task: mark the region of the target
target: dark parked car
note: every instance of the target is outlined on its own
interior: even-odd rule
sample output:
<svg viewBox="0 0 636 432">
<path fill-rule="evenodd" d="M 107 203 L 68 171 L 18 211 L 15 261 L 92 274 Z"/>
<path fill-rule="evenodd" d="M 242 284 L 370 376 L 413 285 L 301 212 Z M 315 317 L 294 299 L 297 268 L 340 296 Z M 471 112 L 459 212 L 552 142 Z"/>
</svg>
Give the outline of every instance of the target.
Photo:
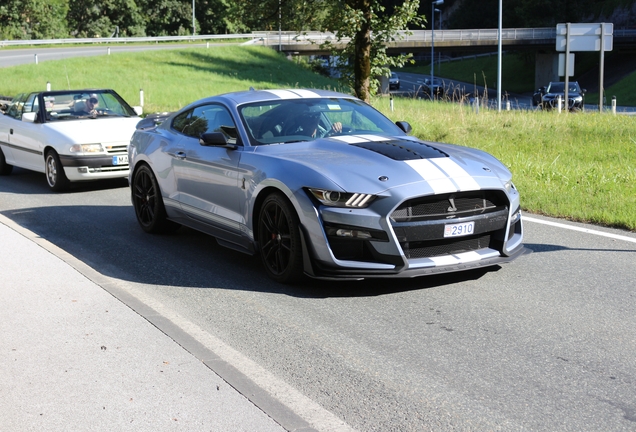
<svg viewBox="0 0 636 432">
<path fill-rule="evenodd" d="M 444 83 L 440 80 L 436 78 L 433 79 L 433 83 L 431 86 L 431 82 L 430 78 L 426 78 L 421 86 L 417 92 L 417 98 L 431 98 L 432 94 L 434 99 L 438 99 L 442 98 L 445 94 Z"/>
<path fill-rule="evenodd" d="M 539 106 L 545 109 L 552 109 L 557 107 L 557 103 L 559 96 L 563 102 L 565 95 L 565 82 L 550 82 L 548 86 L 539 88 L 534 94 L 532 102 L 534 106 Z M 571 111 L 583 109 L 585 89 L 581 89 L 578 82 L 574 81 L 569 83 L 568 94 L 568 106 Z M 565 109 L 565 104 L 561 106 Z"/>
<path fill-rule="evenodd" d="M 394 72 L 392 72 L 390 77 L 389 80 L 389 89 L 392 90 L 399 90 L 400 88 L 400 80 L 398 75 Z"/>
</svg>

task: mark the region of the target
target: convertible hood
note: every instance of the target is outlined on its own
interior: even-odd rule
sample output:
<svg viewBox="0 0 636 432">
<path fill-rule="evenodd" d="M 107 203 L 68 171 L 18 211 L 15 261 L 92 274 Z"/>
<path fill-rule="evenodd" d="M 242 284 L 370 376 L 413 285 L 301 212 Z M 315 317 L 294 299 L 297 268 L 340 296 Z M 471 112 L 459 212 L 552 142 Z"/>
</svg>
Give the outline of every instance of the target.
<svg viewBox="0 0 636 432">
<path fill-rule="evenodd" d="M 420 182 L 427 188 L 429 193 L 440 193 L 479 189 L 483 187 L 502 187 L 502 178 L 509 178 L 510 173 L 498 160 L 484 152 L 474 149 L 446 144 L 420 141 L 411 137 L 391 137 L 364 135 L 340 136 L 303 143 L 286 144 L 278 146 L 263 146 L 270 149 L 258 148 L 274 153 L 276 157 L 295 162 L 327 177 L 345 190 L 369 193 L 379 193 L 384 190 Z"/>
<path fill-rule="evenodd" d="M 141 120 L 137 117 L 116 117 L 112 118 L 105 118 L 78 120 L 61 121 L 46 123 L 47 129 L 52 132 L 46 141 L 57 140 L 61 143 L 76 143 L 119 142 L 129 142 L 137 124 Z"/>
</svg>

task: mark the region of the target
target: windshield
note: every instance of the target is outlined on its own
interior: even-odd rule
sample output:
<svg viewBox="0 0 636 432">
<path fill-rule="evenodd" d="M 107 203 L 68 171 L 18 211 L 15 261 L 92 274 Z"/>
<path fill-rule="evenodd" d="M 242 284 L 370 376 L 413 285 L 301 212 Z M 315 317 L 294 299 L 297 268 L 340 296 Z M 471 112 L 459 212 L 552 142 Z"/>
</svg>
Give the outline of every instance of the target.
<svg viewBox="0 0 636 432">
<path fill-rule="evenodd" d="M 112 93 L 97 90 L 97 91 L 46 92 L 41 94 L 41 103 L 43 103 L 46 117 L 46 121 L 59 121 L 88 118 L 127 117 L 137 115 L 128 104 Z"/>
<path fill-rule="evenodd" d="M 548 93 L 564 93 L 565 86 L 565 82 L 554 82 L 549 84 L 549 86 L 547 90 Z M 575 83 L 569 83 L 568 88 L 568 92 L 573 92 L 580 93 L 578 83 L 574 82 Z"/>
<path fill-rule="evenodd" d="M 305 99 L 273 100 L 242 105 L 238 109 L 245 124 L 252 145 L 309 141 L 319 138 L 340 135 L 377 134 L 394 136 L 399 135 L 405 135 L 403 131 L 382 114 L 364 102 L 355 99 L 335 98 L 309 98 Z"/>
</svg>

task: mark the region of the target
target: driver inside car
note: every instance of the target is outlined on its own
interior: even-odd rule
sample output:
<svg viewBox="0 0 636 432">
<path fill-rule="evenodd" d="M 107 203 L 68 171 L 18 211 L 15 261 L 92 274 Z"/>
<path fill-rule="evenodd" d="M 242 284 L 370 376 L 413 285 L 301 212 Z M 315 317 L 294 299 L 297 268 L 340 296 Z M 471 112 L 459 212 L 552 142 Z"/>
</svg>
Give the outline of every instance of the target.
<svg viewBox="0 0 636 432">
<path fill-rule="evenodd" d="M 308 136 L 312 138 L 318 138 L 328 136 L 335 133 L 336 134 L 342 132 L 342 122 L 334 122 L 331 127 L 331 131 L 328 131 L 321 126 L 320 125 L 320 115 L 311 115 L 303 115 L 298 121 L 298 125 L 295 134 Z"/>
<path fill-rule="evenodd" d="M 96 94 L 91 94 L 87 99 L 80 101 L 76 101 L 73 108 L 76 114 L 80 115 L 84 115 L 95 116 L 98 114 L 97 109 L 99 102 Z"/>
</svg>

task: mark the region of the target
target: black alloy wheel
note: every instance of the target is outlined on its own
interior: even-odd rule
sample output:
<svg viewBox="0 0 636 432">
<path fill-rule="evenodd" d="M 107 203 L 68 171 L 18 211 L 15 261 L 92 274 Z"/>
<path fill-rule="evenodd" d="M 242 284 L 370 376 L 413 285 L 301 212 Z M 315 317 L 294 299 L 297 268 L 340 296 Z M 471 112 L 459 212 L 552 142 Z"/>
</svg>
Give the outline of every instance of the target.
<svg viewBox="0 0 636 432">
<path fill-rule="evenodd" d="M 54 191 L 58 192 L 67 190 L 70 186 L 70 182 L 66 176 L 58 154 L 54 150 L 50 150 L 46 153 L 45 162 L 45 173 L 48 185 Z"/>
<path fill-rule="evenodd" d="M 291 204 L 281 193 L 273 193 L 265 199 L 258 218 L 258 235 L 261 259 L 268 275 L 274 280 L 281 283 L 295 283 L 303 278 L 303 261 L 298 218 Z"/>
<path fill-rule="evenodd" d="M 146 165 L 143 165 L 138 168 L 133 177 L 131 188 L 132 201 L 137 219 L 143 230 L 149 233 L 164 233 L 171 232 L 179 228 L 179 224 L 168 220 L 160 190 L 156 179 L 150 167 Z"/>
</svg>

